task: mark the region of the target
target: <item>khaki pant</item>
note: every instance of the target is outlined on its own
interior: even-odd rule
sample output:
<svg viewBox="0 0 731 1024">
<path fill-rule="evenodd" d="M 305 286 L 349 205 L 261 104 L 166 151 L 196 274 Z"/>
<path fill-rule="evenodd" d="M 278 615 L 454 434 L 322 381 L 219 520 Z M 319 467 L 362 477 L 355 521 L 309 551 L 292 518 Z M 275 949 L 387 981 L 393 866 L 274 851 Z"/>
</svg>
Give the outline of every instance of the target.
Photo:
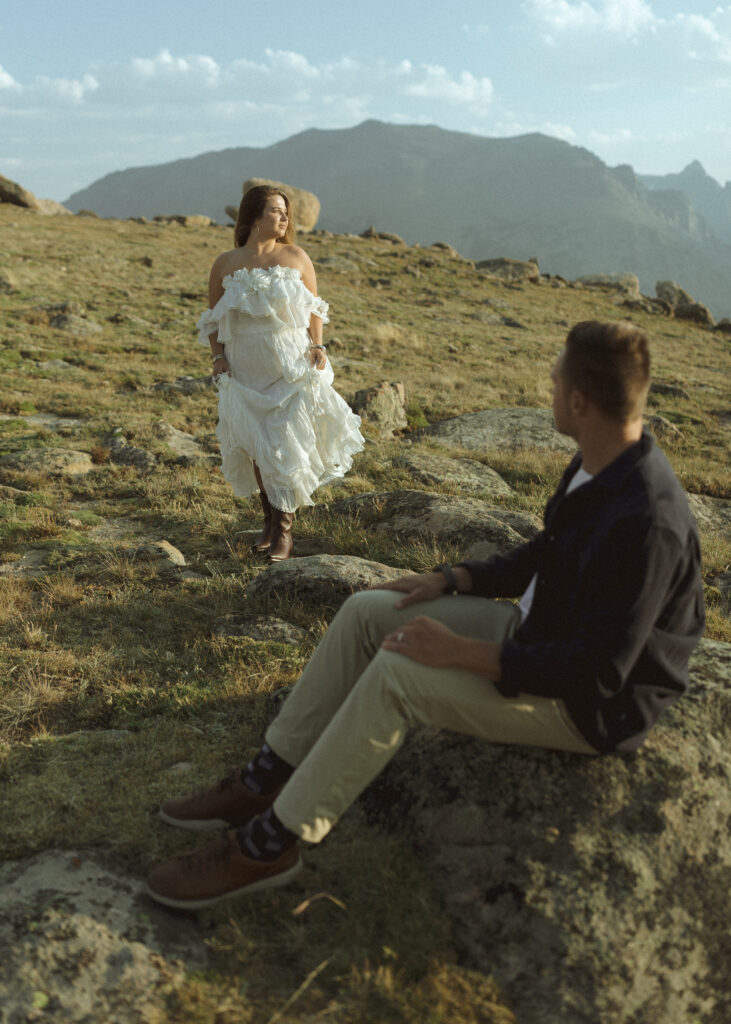
<svg viewBox="0 0 731 1024">
<path fill-rule="evenodd" d="M 506 700 L 485 677 L 463 670 L 429 668 L 401 654 L 380 650 L 381 639 L 419 614 L 433 617 L 460 634 L 502 643 L 520 622 L 520 614 L 514 605 L 465 595 L 443 597 L 398 611 L 393 607 L 400 594 L 376 590 L 356 593 L 343 604 L 265 738 L 275 752 L 297 768 L 274 803 L 274 811 L 286 827 L 310 843 L 320 841 L 354 800 L 396 753 L 410 724 L 418 722 L 453 730 L 495 742 L 533 745 L 586 754 L 597 754 L 570 720 L 562 701 L 526 695 Z"/>
</svg>

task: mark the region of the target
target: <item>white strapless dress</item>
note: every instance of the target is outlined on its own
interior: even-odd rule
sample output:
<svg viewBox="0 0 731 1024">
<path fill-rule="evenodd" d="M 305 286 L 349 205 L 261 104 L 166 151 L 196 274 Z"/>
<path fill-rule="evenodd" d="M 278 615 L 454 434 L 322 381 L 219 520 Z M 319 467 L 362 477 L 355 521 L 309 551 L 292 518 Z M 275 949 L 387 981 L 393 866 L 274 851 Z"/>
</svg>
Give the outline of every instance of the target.
<svg viewBox="0 0 731 1024">
<path fill-rule="evenodd" d="M 365 446 L 359 430 L 360 420 L 332 387 L 334 376 L 329 360 L 323 371 L 311 367 L 307 350 L 311 343 L 307 330 L 313 312 L 327 324 L 328 304 L 308 290 L 296 268 L 277 266 L 270 268 L 241 269 L 223 279 L 224 293 L 213 309 L 206 310 L 198 320 L 199 342 L 208 347 L 210 334 L 217 330 L 232 374 L 218 376 L 219 416 L 217 433 L 221 448 L 223 474 L 237 495 L 247 497 L 259 491 L 252 464 L 259 466 L 271 504 L 290 513 L 304 505 L 313 505 L 312 494 L 321 485 L 343 476 L 351 468 L 353 455 Z"/>
</svg>

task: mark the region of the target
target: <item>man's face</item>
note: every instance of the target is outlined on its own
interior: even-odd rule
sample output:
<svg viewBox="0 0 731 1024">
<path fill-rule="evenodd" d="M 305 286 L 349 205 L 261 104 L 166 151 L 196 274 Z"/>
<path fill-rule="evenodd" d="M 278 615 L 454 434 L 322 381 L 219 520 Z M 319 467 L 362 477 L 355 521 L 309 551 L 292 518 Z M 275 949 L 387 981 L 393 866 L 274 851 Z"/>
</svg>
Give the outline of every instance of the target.
<svg viewBox="0 0 731 1024">
<path fill-rule="evenodd" d="M 564 377 L 563 368 L 565 360 L 565 350 L 562 350 L 551 372 L 551 377 L 553 384 L 553 413 L 556 429 L 561 433 L 575 437 L 574 418 L 572 414 L 569 399 L 569 388 Z"/>
</svg>

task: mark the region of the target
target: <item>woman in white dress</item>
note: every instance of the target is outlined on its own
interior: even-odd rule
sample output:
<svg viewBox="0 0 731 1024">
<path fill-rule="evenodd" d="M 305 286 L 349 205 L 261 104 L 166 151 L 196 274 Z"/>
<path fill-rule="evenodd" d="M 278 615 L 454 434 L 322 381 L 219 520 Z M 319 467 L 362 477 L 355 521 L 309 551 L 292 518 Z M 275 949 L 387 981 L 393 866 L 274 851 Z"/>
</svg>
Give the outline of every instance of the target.
<svg viewBox="0 0 731 1024">
<path fill-rule="evenodd" d="M 259 491 L 265 524 L 253 547 L 275 562 L 288 558 L 292 550 L 293 512 L 302 505 L 313 505 L 312 494 L 322 484 L 345 475 L 355 453 L 363 448 L 359 419 L 331 386 L 334 375 L 322 343 L 322 327 L 327 321 L 328 304 L 318 297 L 315 270 L 305 251 L 292 243 L 294 232 L 287 195 L 268 185 L 251 188 L 241 201 L 235 232 L 235 248 L 220 255 L 214 262 L 209 279 L 209 307 L 198 320 L 200 342 L 211 347 L 214 378 L 219 391 L 219 417 L 217 432 L 221 447 L 223 473 L 237 495 L 248 497 Z"/>
</svg>

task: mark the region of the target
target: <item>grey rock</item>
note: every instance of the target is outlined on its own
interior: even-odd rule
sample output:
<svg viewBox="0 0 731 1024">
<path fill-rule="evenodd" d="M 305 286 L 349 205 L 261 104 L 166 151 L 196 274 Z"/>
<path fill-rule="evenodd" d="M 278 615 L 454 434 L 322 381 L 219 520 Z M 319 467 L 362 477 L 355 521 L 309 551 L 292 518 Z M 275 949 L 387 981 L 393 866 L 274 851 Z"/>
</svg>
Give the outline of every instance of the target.
<svg viewBox="0 0 731 1024">
<path fill-rule="evenodd" d="M 676 306 L 688 303 L 693 303 L 694 299 L 674 281 L 658 281 L 655 287 L 657 298 L 667 302 L 674 310 Z"/>
<path fill-rule="evenodd" d="M 166 224 L 176 223 L 184 227 L 209 227 L 213 222 L 209 216 L 195 214 L 193 215 L 157 215 L 152 219 L 156 222 Z"/>
<path fill-rule="evenodd" d="M 247 637 L 253 640 L 263 642 L 274 642 L 297 646 L 311 638 L 309 631 L 278 618 L 269 616 L 250 616 L 234 613 L 229 613 L 215 622 L 213 631 L 215 635 L 222 637 Z"/>
<path fill-rule="evenodd" d="M 466 964 L 494 976 L 511 1001 L 519 1024 L 681 1024 L 712 1024 L 731 1019 L 731 994 L 727 974 L 728 922 L 731 917 L 730 793 L 731 645 L 703 640 L 691 662 L 692 690 L 669 711 L 638 753 L 594 758 L 516 746 L 502 746 L 424 729 L 413 731 L 398 754 L 361 799 L 367 814 L 392 830 L 405 833 L 421 854 L 454 922 L 454 935 Z"/>
<path fill-rule="evenodd" d="M 205 452 L 199 441 L 191 434 L 178 430 L 164 420 L 160 420 L 153 424 L 153 433 L 161 440 L 179 457 L 179 461 L 186 464 L 217 462 L 217 458 Z"/>
<path fill-rule="evenodd" d="M 727 318 L 723 318 L 716 323 L 714 329 L 719 332 L 727 334 L 731 334 L 731 319 Z"/>
<path fill-rule="evenodd" d="M 716 324 L 714 318 L 708 307 L 701 303 L 697 302 L 679 303 L 674 310 L 676 318 L 686 320 L 700 325 L 713 327 Z"/>
<path fill-rule="evenodd" d="M 479 261 L 475 262 L 475 268 L 486 276 L 495 278 L 506 283 L 518 284 L 526 282 L 536 283 L 540 281 L 540 271 L 537 261 L 524 261 L 507 258 L 498 258 Z"/>
<path fill-rule="evenodd" d="M 603 273 L 583 275 L 576 279 L 586 287 L 597 287 L 614 290 L 633 297 L 639 297 L 639 278 L 633 273 L 621 272 Z"/>
<path fill-rule="evenodd" d="M 512 489 L 495 470 L 472 459 L 454 459 L 433 454 L 413 454 L 393 457 L 392 467 L 404 469 L 410 473 L 413 479 L 426 486 L 443 485 L 453 486 L 461 491 L 487 493 L 493 496 L 508 496 L 514 493 Z"/>
<path fill-rule="evenodd" d="M 10 468 L 27 472 L 46 474 L 52 477 L 85 475 L 94 467 L 90 457 L 87 453 L 65 448 L 39 448 L 15 452 L 0 457 L 0 466 L 6 466 Z"/>
<path fill-rule="evenodd" d="M 710 532 L 715 532 L 726 538 L 731 540 L 731 499 L 717 498 L 705 495 L 687 494 L 688 502 L 699 526 Z"/>
<path fill-rule="evenodd" d="M 462 447 L 468 450 L 480 450 L 490 448 L 534 448 L 575 453 L 576 445 L 572 439 L 560 434 L 555 428 L 551 410 L 518 407 L 513 409 L 494 409 L 465 414 L 433 424 L 419 432 L 442 440 L 450 445 Z"/>
<path fill-rule="evenodd" d="M 651 414 L 646 417 L 646 424 L 655 436 L 659 439 L 669 439 L 682 440 L 684 435 L 678 427 L 665 417 L 657 414 Z"/>
<path fill-rule="evenodd" d="M 395 579 L 405 574 L 405 570 L 352 556 L 323 554 L 293 559 L 270 567 L 249 583 L 244 592 L 246 598 L 277 597 L 284 595 L 337 608 L 353 593 L 378 583 Z"/>
<path fill-rule="evenodd" d="M 114 436 L 109 440 L 108 445 L 110 452 L 110 460 L 116 464 L 131 466 L 146 472 L 152 471 L 157 464 L 157 456 L 153 453 L 132 444 L 122 436 Z"/>
<path fill-rule="evenodd" d="M 650 388 L 650 394 L 655 395 L 661 395 L 689 399 L 690 395 L 686 389 L 679 385 L 657 379 L 653 379 Z"/>
<path fill-rule="evenodd" d="M 337 502 L 332 507 L 334 512 L 356 516 L 372 524 L 377 534 L 384 533 L 392 535 L 426 539 L 435 538 L 441 542 L 465 546 L 480 542 L 490 547 L 490 553 L 506 551 L 535 536 L 541 528 L 540 519 L 528 513 L 513 512 L 494 506 L 475 498 L 438 494 L 416 490 L 398 490 L 381 493 L 371 492 L 350 497 Z"/>
<path fill-rule="evenodd" d="M 37 364 L 39 369 L 46 371 L 74 369 L 74 365 L 67 361 L 59 358 L 54 358 L 54 359 L 42 361 Z"/>
<path fill-rule="evenodd" d="M 159 541 L 149 541 L 134 549 L 133 555 L 137 559 L 149 561 L 157 563 L 157 568 L 162 571 L 177 571 L 187 564 L 182 552 L 166 540 Z"/>
<path fill-rule="evenodd" d="M 51 318 L 50 325 L 55 328 L 75 335 L 81 337 L 99 333 L 103 330 L 102 326 L 95 322 L 71 313 L 63 313 Z"/>
<path fill-rule="evenodd" d="M 382 381 L 379 385 L 357 391 L 352 405 L 353 411 L 360 415 L 365 421 L 373 424 L 377 427 L 381 438 L 393 436 L 394 432 L 407 427 L 407 418 L 405 408 L 406 397 L 403 383 Z"/>
<path fill-rule="evenodd" d="M 121 1024 L 140 1024 L 164 1018 L 169 995 L 185 983 L 186 972 L 206 967 L 205 944 L 195 923 L 162 911 L 143 896 L 144 885 L 140 878 L 129 875 L 118 865 L 101 863 L 96 853 L 79 850 L 45 852 L 0 866 L 0 1004 L 3 1008 L 3 1019 L 9 1022 L 52 1020 L 72 1024 L 105 1021 Z"/>
<path fill-rule="evenodd" d="M 652 299 L 641 295 L 639 298 L 627 298 L 621 301 L 622 307 L 632 311 L 648 313 L 652 315 L 668 315 L 672 310 L 668 303 L 662 301 L 657 299 Z"/>
<path fill-rule="evenodd" d="M 162 381 L 158 382 L 153 386 L 153 390 L 160 391 L 168 391 L 177 392 L 184 395 L 190 395 L 210 389 L 214 387 L 211 375 L 207 375 L 200 377 L 194 377 L 190 375 L 183 375 L 172 382 L 166 381 Z"/>
<path fill-rule="evenodd" d="M 727 615 L 731 614 L 731 569 L 728 569 L 711 580 L 711 585 L 718 590 L 720 597 L 720 606 L 722 611 Z"/>
<path fill-rule="evenodd" d="M 5 270 L 0 270 L 0 294 L 9 294 L 17 291 L 18 285 L 16 277 L 11 273 Z"/>
</svg>

